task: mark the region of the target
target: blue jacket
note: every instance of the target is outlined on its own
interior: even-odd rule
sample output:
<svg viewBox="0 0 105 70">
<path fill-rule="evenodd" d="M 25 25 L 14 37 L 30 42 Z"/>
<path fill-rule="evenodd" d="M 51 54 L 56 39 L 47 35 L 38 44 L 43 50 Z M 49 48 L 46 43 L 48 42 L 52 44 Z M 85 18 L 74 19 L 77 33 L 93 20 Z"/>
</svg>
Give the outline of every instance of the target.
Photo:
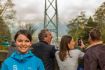
<svg viewBox="0 0 105 70">
<path fill-rule="evenodd" d="M 39 58 L 35 56 L 29 51 L 27 54 L 22 54 L 18 52 L 15 52 L 2 63 L 2 67 L 1 70 L 45 70 L 44 67 L 44 66 L 42 62 Z"/>
</svg>

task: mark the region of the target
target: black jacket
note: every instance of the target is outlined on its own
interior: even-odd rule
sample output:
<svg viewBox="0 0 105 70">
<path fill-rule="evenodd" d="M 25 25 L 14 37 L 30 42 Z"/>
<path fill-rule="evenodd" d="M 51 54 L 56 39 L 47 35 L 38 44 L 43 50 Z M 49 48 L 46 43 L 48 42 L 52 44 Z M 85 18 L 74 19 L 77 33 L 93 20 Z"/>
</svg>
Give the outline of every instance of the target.
<svg viewBox="0 0 105 70">
<path fill-rule="evenodd" d="M 45 66 L 45 69 L 48 70 L 54 70 L 54 66 L 55 62 L 54 64 L 55 60 L 54 62 L 55 56 L 55 54 L 56 50 L 54 46 L 53 45 L 49 45 L 45 42 L 41 41 L 42 42 L 39 42 L 35 44 L 32 45 L 33 50 L 32 48 L 33 55 L 34 54 L 42 60 Z"/>
</svg>

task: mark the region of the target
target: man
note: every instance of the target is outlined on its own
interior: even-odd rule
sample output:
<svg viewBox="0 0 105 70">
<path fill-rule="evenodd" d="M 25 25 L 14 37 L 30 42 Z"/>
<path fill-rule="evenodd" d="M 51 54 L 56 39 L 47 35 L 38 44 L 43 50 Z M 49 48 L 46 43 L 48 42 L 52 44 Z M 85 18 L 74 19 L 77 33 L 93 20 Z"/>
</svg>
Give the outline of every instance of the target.
<svg viewBox="0 0 105 70">
<path fill-rule="evenodd" d="M 103 43 L 101 39 L 101 35 L 100 31 L 96 29 L 92 29 L 89 34 L 89 40 L 90 46 L 87 48 L 86 53 L 84 56 L 84 70 L 105 70 L 105 45 L 103 45 Z"/>
<path fill-rule="evenodd" d="M 35 44 L 32 45 L 33 49 L 32 50 L 33 53 L 41 59 L 42 59 L 43 63 L 44 61 L 45 69 L 48 70 L 54 70 L 54 64 L 55 60 L 54 62 L 55 56 L 55 51 L 56 51 L 54 46 L 53 45 L 49 45 L 51 44 L 52 36 L 51 32 L 47 29 L 43 29 L 43 31 L 42 29 L 38 36 L 39 40 L 39 42 Z"/>
</svg>

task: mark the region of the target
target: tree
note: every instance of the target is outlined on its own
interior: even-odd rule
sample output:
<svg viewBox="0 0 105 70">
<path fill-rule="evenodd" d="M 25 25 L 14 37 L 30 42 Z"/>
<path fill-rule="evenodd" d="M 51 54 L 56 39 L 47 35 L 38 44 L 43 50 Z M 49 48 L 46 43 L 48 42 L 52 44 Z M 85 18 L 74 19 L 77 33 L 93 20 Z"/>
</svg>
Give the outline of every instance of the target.
<svg viewBox="0 0 105 70">
<path fill-rule="evenodd" d="M 12 41 L 11 40 L 11 35 L 8 27 L 3 20 L 1 16 L 0 18 L 0 47 L 2 47 L 0 50 L 4 50 L 5 46 L 8 46 L 9 44 L 8 45 L 4 43 Z"/>
<path fill-rule="evenodd" d="M 100 29 L 102 36 L 102 38 L 105 42 L 105 28 L 104 30 L 105 26 L 105 2 L 103 3 L 102 4 L 96 11 L 94 15 L 94 19 L 97 24 L 97 28 Z"/>
<path fill-rule="evenodd" d="M 86 42 L 87 44 L 88 40 L 88 35 L 90 30 L 97 27 L 97 23 L 93 21 L 93 19 L 90 15 L 89 19 L 88 19 L 86 24 L 85 25 L 84 31 L 82 35 L 83 35 L 83 39 L 85 43 Z"/>
<path fill-rule="evenodd" d="M 71 34 L 69 35 L 73 36 L 74 39 L 79 39 L 77 38 L 84 36 L 82 35 L 84 32 L 85 25 L 87 21 L 87 19 L 84 12 L 80 12 L 82 13 L 74 19 L 73 19 L 69 22 L 71 23 L 67 25 L 68 29 L 69 29 L 68 34 Z"/>
<path fill-rule="evenodd" d="M 87 22 L 86 27 L 86 28 L 90 29 L 95 28 L 97 27 L 97 23 L 92 20 L 94 19 L 90 16 Z"/>
<path fill-rule="evenodd" d="M 1 16 L 0 19 L 0 35 L 6 36 L 5 35 L 9 37 L 10 37 L 11 34 L 10 33 L 8 26 L 7 26 Z"/>
<path fill-rule="evenodd" d="M 26 28 L 30 33 L 32 36 L 34 33 L 37 29 L 37 27 L 36 27 L 32 24 L 28 23 L 30 24 L 26 24 Z"/>
</svg>

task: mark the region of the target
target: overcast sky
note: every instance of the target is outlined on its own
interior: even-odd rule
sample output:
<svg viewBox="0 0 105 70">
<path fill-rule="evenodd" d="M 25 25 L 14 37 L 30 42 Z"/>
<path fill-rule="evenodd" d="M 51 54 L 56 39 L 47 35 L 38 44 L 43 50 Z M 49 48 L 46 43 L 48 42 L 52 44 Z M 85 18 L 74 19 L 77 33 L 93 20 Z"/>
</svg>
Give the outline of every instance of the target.
<svg viewBox="0 0 105 70">
<path fill-rule="evenodd" d="M 89 16 L 93 15 L 95 11 L 102 3 L 103 2 L 105 1 L 103 0 L 58 0 L 58 8 L 59 20 L 65 22 L 69 21 L 70 19 L 78 15 L 80 15 L 78 14 L 82 11 L 85 11 L 86 15 Z M 15 10 L 17 11 L 17 15 L 18 19 L 33 20 L 39 21 L 43 21 L 44 17 L 43 19 L 44 15 L 44 1 L 46 0 L 13 0 L 13 1 L 15 5 Z"/>
</svg>

